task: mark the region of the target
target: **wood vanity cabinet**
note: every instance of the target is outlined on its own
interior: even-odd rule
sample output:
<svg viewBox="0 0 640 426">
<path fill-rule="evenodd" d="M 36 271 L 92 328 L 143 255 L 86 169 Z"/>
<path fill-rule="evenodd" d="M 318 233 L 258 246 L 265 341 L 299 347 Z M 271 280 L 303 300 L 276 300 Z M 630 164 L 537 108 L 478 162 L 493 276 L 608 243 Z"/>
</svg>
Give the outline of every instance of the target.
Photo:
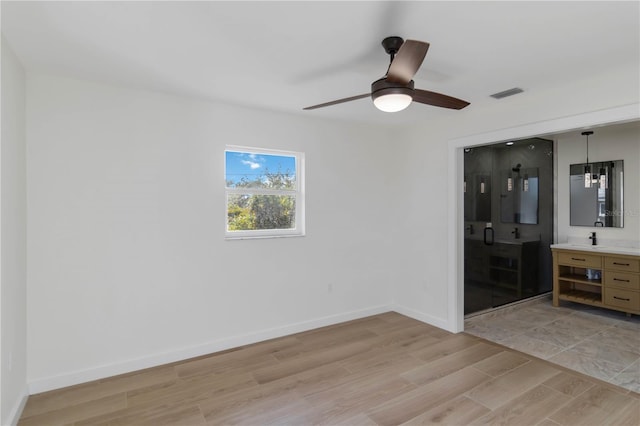
<svg viewBox="0 0 640 426">
<path fill-rule="evenodd" d="M 601 252 L 602 253 L 552 248 L 553 256 L 553 306 L 559 306 L 560 301 L 564 300 L 621 311 L 630 314 L 640 314 L 640 256 Z"/>
</svg>

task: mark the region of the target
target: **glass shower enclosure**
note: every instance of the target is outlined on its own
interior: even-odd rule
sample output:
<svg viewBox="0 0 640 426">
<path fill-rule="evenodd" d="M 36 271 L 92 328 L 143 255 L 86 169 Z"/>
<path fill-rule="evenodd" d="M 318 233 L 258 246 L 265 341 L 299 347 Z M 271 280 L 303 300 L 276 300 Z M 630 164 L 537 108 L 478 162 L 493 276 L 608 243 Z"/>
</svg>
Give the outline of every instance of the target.
<svg viewBox="0 0 640 426">
<path fill-rule="evenodd" d="M 550 246 L 553 236 L 553 141 L 537 138 L 522 140 L 465 149 L 464 160 L 464 283 L 464 311 L 466 315 L 484 311 L 550 291 L 552 287 L 552 264 Z"/>
</svg>

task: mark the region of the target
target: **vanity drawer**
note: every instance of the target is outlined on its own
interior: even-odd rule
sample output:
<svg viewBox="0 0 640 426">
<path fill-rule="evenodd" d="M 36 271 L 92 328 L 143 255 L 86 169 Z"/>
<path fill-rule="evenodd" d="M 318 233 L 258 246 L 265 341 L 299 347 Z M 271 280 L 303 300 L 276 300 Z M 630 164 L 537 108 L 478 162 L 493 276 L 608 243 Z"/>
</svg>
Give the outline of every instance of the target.
<svg viewBox="0 0 640 426">
<path fill-rule="evenodd" d="M 640 259 L 625 258 L 621 257 L 617 257 L 605 256 L 605 268 L 613 270 L 629 272 L 640 272 Z"/>
<path fill-rule="evenodd" d="M 605 305 L 615 306 L 616 307 L 636 311 L 640 311 L 640 292 L 631 291 L 619 289 L 611 288 L 605 288 L 605 295 L 604 301 Z"/>
<path fill-rule="evenodd" d="M 599 255 L 593 255 L 582 252 L 558 252 L 558 264 L 591 268 L 595 268 L 599 269 L 602 268 L 602 257 Z"/>
<path fill-rule="evenodd" d="M 609 287 L 609 286 L 631 290 L 640 291 L 640 275 L 637 274 L 620 272 L 616 271 L 606 270 L 604 276 L 604 281 L 606 286 Z"/>
</svg>

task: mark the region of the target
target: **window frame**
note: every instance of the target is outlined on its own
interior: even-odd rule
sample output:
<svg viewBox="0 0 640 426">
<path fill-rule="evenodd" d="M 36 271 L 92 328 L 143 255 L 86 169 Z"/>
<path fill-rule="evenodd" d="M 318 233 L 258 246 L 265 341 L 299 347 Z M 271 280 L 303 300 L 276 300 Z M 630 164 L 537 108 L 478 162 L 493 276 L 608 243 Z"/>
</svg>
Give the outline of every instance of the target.
<svg viewBox="0 0 640 426">
<path fill-rule="evenodd" d="M 272 238 L 305 236 L 305 187 L 304 183 L 305 153 L 293 151 L 252 147 L 233 145 L 226 145 L 223 157 L 224 182 L 225 198 L 224 227 L 226 240 Z M 245 188 L 231 188 L 226 185 L 227 166 L 226 157 L 228 152 L 237 152 L 249 154 L 295 157 L 295 168 L 296 186 L 295 190 L 287 189 Z M 231 194 L 242 195 L 278 195 L 295 196 L 295 227 L 290 229 L 270 229 L 252 230 L 230 231 L 228 227 L 228 218 L 229 198 Z"/>
</svg>

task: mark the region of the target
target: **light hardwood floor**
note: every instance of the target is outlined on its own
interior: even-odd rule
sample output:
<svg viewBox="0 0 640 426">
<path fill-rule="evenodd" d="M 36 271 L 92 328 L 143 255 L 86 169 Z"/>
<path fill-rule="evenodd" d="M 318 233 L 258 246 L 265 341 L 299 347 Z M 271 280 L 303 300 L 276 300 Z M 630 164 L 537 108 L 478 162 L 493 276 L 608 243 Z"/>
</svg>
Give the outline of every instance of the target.
<svg viewBox="0 0 640 426">
<path fill-rule="evenodd" d="M 275 424 L 298 425 L 324 424 L 339 425 L 499 424 L 518 425 L 640 425 L 640 394 L 607 383 L 465 333 L 452 334 L 395 313 L 379 315 L 289 336 L 173 364 L 31 396 L 18 425 L 206 425 L 262 425 Z"/>
</svg>

